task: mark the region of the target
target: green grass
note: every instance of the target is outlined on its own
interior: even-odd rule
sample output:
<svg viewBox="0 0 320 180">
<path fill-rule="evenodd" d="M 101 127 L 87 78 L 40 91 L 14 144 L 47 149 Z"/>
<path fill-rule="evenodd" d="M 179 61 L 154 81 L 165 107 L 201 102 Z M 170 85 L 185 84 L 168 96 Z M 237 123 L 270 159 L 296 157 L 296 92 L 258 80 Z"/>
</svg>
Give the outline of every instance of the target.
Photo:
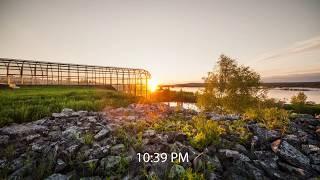
<svg viewBox="0 0 320 180">
<path fill-rule="evenodd" d="M 91 87 L 72 87 L 46 86 L 42 87 L 37 86 L 33 87 L 23 87 L 19 89 L 0 89 L 0 127 L 13 123 L 19 123 L 37 120 L 50 115 L 54 112 L 59 112 L 64 108 L 70 108 L 76 110 L 98 111 L 107 106 L 118 107 L 125 106 L 137 100 L 134 97 L 122 94 L 122 93 L 106 89 L 102 89 Z"/>
</svg>

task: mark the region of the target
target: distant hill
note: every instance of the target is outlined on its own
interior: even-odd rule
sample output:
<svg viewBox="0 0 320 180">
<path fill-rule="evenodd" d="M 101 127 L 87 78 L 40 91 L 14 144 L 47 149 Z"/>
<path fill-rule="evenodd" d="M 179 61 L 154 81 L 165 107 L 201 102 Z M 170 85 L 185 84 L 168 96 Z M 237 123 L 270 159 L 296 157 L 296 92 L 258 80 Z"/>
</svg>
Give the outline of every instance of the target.
<svg viewBox="0 0 320 180">
<path fill-rule="evenodd" d="M 261 84 L 265 87 L 273 88 L 278 87 L 297 87 L 314 88 L 320 88 L 320 81 L 318 82 L 271 82 L 263 83 Z M 203 87 L 206 85 L 203 83 L 183 83 L 183 84 L 165 85 L 160 85 L 160 87 Z"/>
</svg>

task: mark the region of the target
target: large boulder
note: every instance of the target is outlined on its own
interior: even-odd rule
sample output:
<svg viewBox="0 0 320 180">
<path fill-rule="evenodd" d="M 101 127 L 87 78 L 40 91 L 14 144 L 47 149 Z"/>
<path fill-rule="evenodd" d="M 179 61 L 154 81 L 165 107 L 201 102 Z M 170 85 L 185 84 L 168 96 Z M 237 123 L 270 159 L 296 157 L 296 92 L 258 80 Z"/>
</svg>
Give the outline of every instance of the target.
<svg viewBox="0 0 320 180">
<path fill-rule="evenodd" d="M 104 138 L 110 133 L 110 129 L 108 128 L 104 128 L 98 132 L 94 137 L 95 140 L 100 140 Z"/>
<path fill-rule="evenodd" d="M 28 124 L 16 124 L 2 128 L 0 130 L 0 134 L 4 135 L 8 135 L 14 137 L 22 137 L 37 133 L 43 133 L 48 131 L 48 129 L 46 126 L 38 125 L 30 123 L 26 123 Z"/>
<path fill-rule="evenodd" d="M 257 124 L 253 124 L 249 126 L 252 131 L 253 131 L 254 135 L 256 135 L 261 143 L 272 142 L 274 140 L 279 138 L 281 134 L 280 133 L 280 132 L 273 130 L 268 130 L 264 128 L 259 127 L 259 125 Z"/>
<path fill-rule="evenodd" d="M 277 139 L 279 140 L 274 141 L 271 145 L 272 150 L 279 156 L 286 161 L 291 164 L 300 167 L 304 168 L 310 166 L 310 159 L 302 153 L 287 142 L 283 140 Z"/>
</svg>

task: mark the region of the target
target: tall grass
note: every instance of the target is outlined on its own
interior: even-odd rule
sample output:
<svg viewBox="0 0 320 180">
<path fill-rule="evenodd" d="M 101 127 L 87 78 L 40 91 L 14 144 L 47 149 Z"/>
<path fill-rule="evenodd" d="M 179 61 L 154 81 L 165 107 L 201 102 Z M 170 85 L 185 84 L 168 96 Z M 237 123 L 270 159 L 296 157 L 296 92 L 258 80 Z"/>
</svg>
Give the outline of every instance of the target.
<svg viewBox="0 0 320 180">
<path fill-rule="evenodd" d="M 12 89 L 4 89 L 0 90 L 0 127 L 13 123 L 21 123 L 36 120 L 48 116 L 53 112 L 59 112 L 64 108 L 70 108 L 76 110 L 98 111 L 107 106 L 111 106 L 116 107 L 125 106 L 137 100 L 136 98 L 114 91 L 106 89 L 101 89 L 90 87 L 52 87 L 25 87 L 18 89 L 10 90 Z"/>
</svg>

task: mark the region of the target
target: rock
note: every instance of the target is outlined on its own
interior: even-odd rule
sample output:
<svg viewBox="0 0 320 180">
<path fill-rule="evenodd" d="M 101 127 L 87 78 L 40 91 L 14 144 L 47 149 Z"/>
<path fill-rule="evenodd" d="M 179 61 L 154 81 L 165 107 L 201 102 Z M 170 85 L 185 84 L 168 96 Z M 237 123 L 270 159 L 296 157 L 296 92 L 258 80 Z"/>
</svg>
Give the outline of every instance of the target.
<svg viewBox="0 0 320 180">
<path fill-rule="evenodd" d="M 320 137 L 320 127 L 318 128 L 317 128 L 315 132 L 316 132 L 317 136 Z"/>
<path fill-rule="evenodd" d="M 45 180 L 68 180 L 68 177 L 64 175 L 60 174 L 52 174 L 52 175 L 46 178 Z"/>
<path fill-rule="evenodd" d="M 215 173 L 210 173 L 208 177 L 208 180 L 217 180 L 222 178 L 218 177 Z"/>
<path fill-rule="evenodd" d="M 144 139 L 145 138 L 150 137 L 154 137 L 156 134 L 155 130 L 154 130 L 148 129 L 150 130 L 146 130 L 143 134 Z"/>
<path fill-rule="evenodd" d="M 308 167 L 310 164 L 310 159 L 295 148 L 285 141 L 283 140 L 282 142 L 279 138 L 278 140 L 274 141 L 271 146 L 272 150 L 283 159 L 287 161 L 289 163 L 296 166 L 301 167 Z"/>
<path fill-rule="evenodd" d="M 238 179 L 242 180 L 247 179 L 253 179 L 257 180 L 270 179 L 266 177 L 263 171 L 252 164 L 246 161 L 242 161 L 236 160 L 238 161 L 234 161 L 231 167 L 228 167 L 228 169 L 225 173 L 225 175 L 226 177 L 222 179 Z"/>
<path fill-rule="evenodd" d="M 82 167 L 80 172 L 81 176 L 89 176 L 93 174 L 94 174 L 95 170 L 97 167 L 99 160 L 100 159 L 90 159 L 92 160 L 85 161 L 83 162 L 81 167 Z"/>
<path fill-rule="evenodd" d="M 54 118 L 56 118 L 60 119 L 68 117 L 68 115 L 64 113 L 52 113 L 52 115 L 50 115 Z"/>
<path fill-rule="evenodd" d="M 168 143 L 173 143 L 177 141 L 181 142 L 185 142 L 183 141 L 187 140 L 187 136 L 183 133 L 179 132 L 169 132 L 168 135 L 168 140 L 167 138 Z"/>
<path fill-rule="evenodd" d="M 109 134 L 110 130 L 106 128 L 105 128 L 101 130 L 94 136 L 95 141 L 96 140 L 100 140 L 104 138 Z"/>
<path fill-rule="evenodd" d="M 240 153 L 237 151 L 226 149 L 220 149 L 219 152 L 221 154 L 227 158 L 232 158 L 236 160 L 238 160 L 238 159 L 242 161 L 250 161 L 250 158 L 245 155 Z"/>
<path fill-rule="evenodd" d="M 71 115 L 73 112 L 73 110 L 68 108 L 65 108 L 60 112 L 66 114 L 67 116 L 71 116 Z"/>
<path fill-rule="evenodd" d="M 9 136 L 7 135 L 0 135 L 0 145 L 7 145 L 9 140 Z"/>
<path fill-rule="evenodd" d="M 75 154 L 76 154 L 77 151 L 80 147 L 81 146 L 76 144 L 74 145 L 73 145 L 69 147 L 66 149 L 67 153 L 68 156 L 71 157 Z"/>
<path fill-rule="evenodd" d="M 311 165 L 311 167 L 319 173 L 320 173 L 320 165 Z"/>
<path fill-rule="evenodd" d="M 71 116 L 74 117 L 82 117 L 87 115 L 88 111 L 78 111 L 76 112 L 72 112 Z"/>
<path fill-rule="evenodd" d="M 317 154 L 310 154 L 309 156 L 311 160 L 312 163 L 315 164 L 319 165 L 320 163 L 320 153 L 315 153 Z"/>
<path fill-rule="evenodd" d="M 98 168 L 98 170 L 100 174 L 105 176 L 110 175 L 112 170 L 116 170 L 120 163 L 121 159 L 121 157 L 119 156 L 108 156 L 105 158 L 101 159 L 100 164 Z"/>
<path fill-rule="evenodd" d="M 98 176 L 94 176 L 92 177 L 83 177 L 79 179 L 81 180 L 101 180 L 103 179 Z"/>
<path fill-rule="evenodd" d="M 97 122 L 96 117 L 92 116 L 87 117 L 87 120 L 92 123 L 96 123 Z"/>
<path fill-rule="evenodd" d="M 236 144 L 234 148 L 235 150 L 243 153 L 247 153 L 248 152 L 246 148 L 242 145 L 240 144 Z"/>
<path fill-rule="evenodd" d="M 125 151 L 125 146 L 122 144 L 118 144 L 116 145 L 111 147 L 110 152 L 111 150 L 111 154 L 116 155 L 121 153 Z"/>
<path fill-rule="evenodd" d="M 285 163 L 280 162 L 278 163 L 280 167 L 291 173 L 292 173 L 302 176 L 308 176 L 306 175 L 310 176 L 309 175 L 305 173 L 309 173 L 307 172 L 303 169 L 295 167 Z"/>
<path fill-rule="evenodd" d="M 171 167 L 169 174 L 168 178 L 169 177 L 171 179 L 179 179 L 185 172 L 185 170 L 182 166 L 175 164 Z"/>
<path fill-rule="evenodd" d="M 315 153 L 320 153 L 320 148 L 318 146 L 310 144 L 306 145 L 302 145 L 301 147 L 302 151 L 306 154 Z"/>
<path fill-rule="evenodd" d="M 63 160 L 59 159 L 58 159 L 56 163 L 55 170 L 55 172 L 59 172 L 65 169 L 67 165 Z"/>
<path fill-rule="evenodd" d="M 80 138 L 81 130 L 76 126 L 72 126 L 66 129 L 66 130 L 62 132 L 62 136 L 68 139 L 78 139 Z"/>
<path fill-rule="evenodd" d="M 260 128 L 257 124 L 254 124 L 249 126 L 252 130 L 254 134 L 258 136 L 258 138 L 261 143 L 270 142 L 274 140 L 279 138 L 280 137 L 280 133 L 278 131 L 272 130 L 268 130 L 264 128 Z"/>
<path fill-rule="evenodd" d="M 41 153 L 42 151 L 45 147 L 45 146 L 40 144 L 34 143 L 32 143 L 31 147 L 32 151 L 33 151 Z"/>
<path fill-rule="evenodd" d="M 38 134 L 33 134 L 35 135 L 30 135 L 26 137 L 26 140 L 29 142 L 33 141 L 33 140 L 38 138 L 41 136 Z"/>
<path fill-rule="evenodd" d="M 197 171 L 205 171 L 203 170 L 212 171 L 214 169 L 218 171 L 222 171 L 222 166 L 217 156 L 211 157 L 205 154 L 201 153 L 195 158 L 194 159 L 192 163 L 193 164 L 193 168 Z"/>
<path fill-rule="evenodd" d="M 5 127 L 0 129 L 0 134 L 2 134 L 12 136 L 16 138 L 18 135 L 18 137 L 22 137 L 37 133 L 41 133 L 45 131 L 48 131 L 47 127 L 41 125 L 37 125 L 30 123 L 26 123 L 28 124 L 18 124 L 20 125 L 15 124 L 10 126 Z"/>
</svg>

